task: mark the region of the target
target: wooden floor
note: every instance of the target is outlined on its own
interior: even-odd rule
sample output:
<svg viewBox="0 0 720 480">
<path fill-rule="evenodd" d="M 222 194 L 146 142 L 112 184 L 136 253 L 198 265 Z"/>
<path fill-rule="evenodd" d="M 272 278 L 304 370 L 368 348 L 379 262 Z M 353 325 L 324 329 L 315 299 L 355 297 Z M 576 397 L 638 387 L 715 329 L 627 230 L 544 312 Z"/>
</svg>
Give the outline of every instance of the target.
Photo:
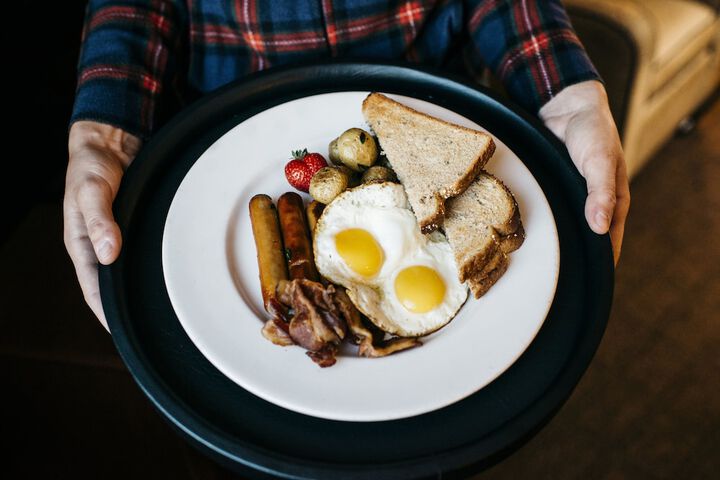
<svg viewBox="0 0 720 480">
<path fill-rule="evenodd" d="M 514 455 L 474 479 L 711 479 L 720 471 L 720 105 L 717 101 L 692 133 L 672 140 L 632 183 L 633 200 L 621 263 L 617 271 L 616 294 L 611 320 L 599 352 L 571 398 L 549 425 Z M 220 478 L 166 426 L 135 386 L 114 351 L 110 338 L 97 326 L 84 304 L 62 244 L 60 201 L 37 206 L 0 250 L 0 379 L 2 383 L 0 422 L 4 446 L 2 450 L 3 478 L 152 478 L 197 479 Z"/>
</svg>

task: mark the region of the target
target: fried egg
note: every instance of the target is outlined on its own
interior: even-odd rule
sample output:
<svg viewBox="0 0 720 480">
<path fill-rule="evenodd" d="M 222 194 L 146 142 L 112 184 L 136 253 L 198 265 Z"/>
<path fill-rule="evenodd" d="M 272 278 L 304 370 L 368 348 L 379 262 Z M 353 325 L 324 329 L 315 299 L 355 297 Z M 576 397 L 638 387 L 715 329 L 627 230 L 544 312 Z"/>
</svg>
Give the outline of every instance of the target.
<svg viewBox="0 0 720 480">
<path fill-rule="evenodd" d="M 454 258 L 446 238 L 438 232 L 427 235 L 421 233 L 402 186 L 387 182 L 363 185 L 344 192 L 327 205 L 316 226 L 313 240 L 316 265 L 320 274 L 332 282 L 344 286 L 356 307 L 385 332 L 401 336 L 424 336 L 442 327 L 453 318 L 467 298 L 467 289 L 459 280 Z"/>
</svg>

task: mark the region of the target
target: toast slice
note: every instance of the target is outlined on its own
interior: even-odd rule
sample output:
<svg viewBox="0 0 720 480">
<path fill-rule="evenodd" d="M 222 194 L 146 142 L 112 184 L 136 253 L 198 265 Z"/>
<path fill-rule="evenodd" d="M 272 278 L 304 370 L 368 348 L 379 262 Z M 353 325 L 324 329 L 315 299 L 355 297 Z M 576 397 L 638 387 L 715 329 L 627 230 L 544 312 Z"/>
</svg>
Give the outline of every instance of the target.
<svg viewBox="0 0 720 480">
<path fill-rule="evenodd" d="M 382 149 L 405 189 L 410 203 L 423 233 L 428 233 L 442 226 L 445 216 L 445 200 L 462 194 L 480 172 L 495 151 L 495 144 L 488 134 L 449 123 L 414 110 L 378 93 L 371 93 L 363 102 L 362 111 L 366 120 L 377 136 Z"/>
<path fill-rule="evenodd" d="M 492 269 L 483 276 L 478 278 L 473 277 L 466 282 L 475 298 L 479 298 L 487 292 L 507 270 L 509 263 L 507 255 L 503 254 L 502 259 L 495 268 Z"/>
<path fill-rule="evenodd" d="M 483 294 L 497 281 L 507 268 L 508 262 L 507 254 L 519 248 L 524 240 L 524 232 L 516 200 L 508 188 L 497 178 L 486 172 L 481 172 L 464 193 L 448 201 L 444 228 L 446 236 L 453 251 L 458 269 L 460 281 L 467 282 L 476 299 Z"/>
</svg>

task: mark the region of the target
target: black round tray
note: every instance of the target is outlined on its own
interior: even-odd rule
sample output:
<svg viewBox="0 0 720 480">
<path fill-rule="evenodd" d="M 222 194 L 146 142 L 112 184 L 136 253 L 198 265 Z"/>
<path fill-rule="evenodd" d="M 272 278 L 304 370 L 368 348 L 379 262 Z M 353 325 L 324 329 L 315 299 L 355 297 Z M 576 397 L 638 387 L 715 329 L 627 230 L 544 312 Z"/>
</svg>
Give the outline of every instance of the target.
<svg viewBox="0 0 720 480">
<path fill-rule="evenodd" d="M 256 74 L 205 97 L 183 111 L 152 138 L 128 170 L 115 203 L 115 213 L 124 237 L 123 251 L 114 265 L 100 268 L 99 277 L 104 308 L 117 349 L 140 387 L 167 419 L 194 444 L 224 464 L 252 477 L 342 479 L 428 478 L 471 473 L 495 463 L 535 434 L 564 403 L 585 371 L 603 335 L 611 304 L 614 271 L 609 236 L 598 236 L 589 229 L 584 218 L 585 185 L 560 142 L 536 120 L 482 88 L 415 67 L 394 64 L 334 63 L 277 69 Z M 315 94 L 339 91 L 381 91 L 419 98 L 446 107 L 484 126 L 514 151 L 534 175 L 549 201 L 558 229 L 561 259 L 558 288 L 548 316 L 532 344 L 505 373 L 475 394 L 446 408 L 412 418 L 380 422 L 346 422 L 325 420 L 289 411 L 257 398 L 224 376 L 199 352 L 181 327 L 170 303 L 164 283 L 161 256 L 162 233 L 169 206 L 182 179 L 205 149 L 232 127 L 255 114 L 280 103 Z"/>
</svg>

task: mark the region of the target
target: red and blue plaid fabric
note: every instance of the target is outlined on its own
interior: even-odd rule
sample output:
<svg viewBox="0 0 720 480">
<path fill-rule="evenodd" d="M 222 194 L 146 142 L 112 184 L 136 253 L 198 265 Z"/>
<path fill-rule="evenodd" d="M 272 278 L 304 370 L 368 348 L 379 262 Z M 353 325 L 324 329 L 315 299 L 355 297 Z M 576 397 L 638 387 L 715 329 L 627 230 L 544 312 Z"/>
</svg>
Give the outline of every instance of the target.
<svg viewBox="0 0 720 480">
<path fill-rule="evenodd" d="M 167 97 L 194 98 L 250 73 L 278 65 L 313 61 L 330 57 L 398 59 L 441 67 L 460 58 L 470 73 L 489 68 L 504 85 L 511 98 L 533 113 L 565 86 L 585 80 L 599 78 L 576 35 L 559 0 L 390 0 L 89 0 L 79 63 L 78 88 L 71 122 L 83 119 L 112 124 L 146 139 L 157 126 Z"/>
</svg>

